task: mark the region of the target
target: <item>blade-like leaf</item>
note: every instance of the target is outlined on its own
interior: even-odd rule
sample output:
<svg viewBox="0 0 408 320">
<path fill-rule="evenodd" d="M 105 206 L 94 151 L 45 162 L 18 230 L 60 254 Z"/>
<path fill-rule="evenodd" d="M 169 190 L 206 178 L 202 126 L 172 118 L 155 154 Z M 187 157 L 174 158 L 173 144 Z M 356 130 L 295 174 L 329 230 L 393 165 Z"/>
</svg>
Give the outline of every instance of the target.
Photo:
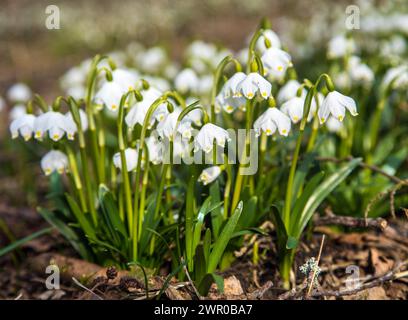
<svg viewBox="0 0 408 320">
<path fill-rule="evenodd" d="M 48 233 L 55 228 L 51 227 L 48 227 L 35 232 L 25 237 L 15 241 L 4 247 L 0 249 L 0 257 L 12 251 L 30 241 L 36 238 Z"/>
<path fill-rule="evenodd" d="M 216 283 L 218 289 L 220 293 L 223 293 L 224 289 L 224 279 L 220 276 L 213 273 L 207 273 L 201 281 L 198 286 L 198 291 L 199 291 L 201 295 L 205 296 L 207 295 L 210 288 L 213 283 Z"/>
<path fill-rule="evenodd" d="M 351 161 L 342 168 L 324 180 L 315 190 L 306 203 L 301 213 L 301 215 L 296 228 L 294 230 L 293 236 L 298 240 L 303 230 L 306 226 L 308 222 L 317 208 L 328 195 L 355 169 L 363 159 L 359 158 Z"/>
<path fill-rule="evenodd" d="M 242 201 L 240 201 L 232 216 L 230 218 L 227 223 L 224 227 L 219 237 L 216 241 L 213 249 L 210 254 L 207 272 L 212 273 L 215 271 L 217 266 L 220 261 L 225 250 L 232 236 L 237 225 L 239 219 L 241 215 L 243 207 Z"/>
</svg>

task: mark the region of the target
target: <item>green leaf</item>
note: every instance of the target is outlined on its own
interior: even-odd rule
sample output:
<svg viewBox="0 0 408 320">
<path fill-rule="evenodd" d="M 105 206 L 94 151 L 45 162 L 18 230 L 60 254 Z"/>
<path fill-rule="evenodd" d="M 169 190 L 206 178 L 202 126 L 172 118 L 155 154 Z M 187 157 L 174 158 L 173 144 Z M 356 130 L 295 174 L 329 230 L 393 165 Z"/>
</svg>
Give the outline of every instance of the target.
<svg viewBox="0 0 408 320">
<path fill-rule="evenodd" d="M 111 239 L 119 246 L 122 244 L 121 239 L 117 236 L 120 234 L 126 242 L 128 238 L 126 228 L 123 222 L 120 218 L 119 212 L 116 203 L 116 201 L 113 195 L 105 185 L 101 184 L 99 187 L 99 191 L 98 194 L 101 205 L 102 216 L 110 234 Z"/>
<path fill-rule="evenodd" d="M 205 296 L 207 295 L 210 288 L 213 283 L 216 283 L 219 292 L 222 293 L 224 292 L 224 279 L 220 276 L 213 273 L 209 273 L 204 276 L 204 277 L 199 284 L 197 289 L 201 295 Z"/>
<path fill-rule="evenodd" d="M 271 219 L 275 227 L 276 232 L 277 236 L 279 251 L 280 254 L 284 252 L 286 248 L 286 245 L 288 237 L 285 225 L 281 215 L 278 207 L 272 204 L 271 209 Z"/>
<path fill-rule="evenodd" d="M 186 253 L 186 257 L 189 271 L 192 271 L 193 269 L 192 244 L 193 246 L 193 230 L 194 208 L 194 185 L 196 180 L 194 175 L 192 175 L 189 181 L 186 194 L 186 202 L 185 225 L 185 235 Z"/>
<path fill-rule="evenodd" d="M 48 227 L 35 232 L 25 237 L 15 241 L 4 247 L 0 249 L 0 257 L 16 249 L 26 243 L 34 239 L 50 232 L 55 228 L 52 227 Z"/>
<path fill-rule="evenodd" d="M 301 216 L 303 208 L 308 200 L 315 191 L 322 180 L 324 176 L 324 172 L 319 172 L 311 178 L 309 182 L 307 183 L 305 188 L 298 199 L 296 199 L 294 206 L 291 212 L 289 231 L 290 234 L 293 234 L 298 222 Z"/>
<path fill-rule="evenodd" d="M 198 245 L 200 241 L 201 235 L 202 224 L 203 224 L 205 216 L 208 212 L 207 210 L 210 204 L 211 200 L 211 196 L 209 196 L 204 202 L 199 211 L 197 216 L 197 220 L 194 226 L 193 237 L 193 242 L 191 248 L 191 257 L 194 258 L 195 252 Z"/>
<path fill-rule="evenodd" d="M 211 216 L 211 224 L 214 238 L 217 239 L 219 235 L 219 234 L 223 221 L 224 218 L 220 207 L 212 211 Z M 215 181 L 215 182 L 211 184 L 210 189 L 210 195 L 213 200 L 214 203 L 218 203 L 221 201 L 220 196 L 220 189 L 218 180 Z"/>
<path fill-rule="evenodd" d="M 213 249 L 210 254 L 207 272 L 212 273 L 215 271 L 218 264 L 221 259 L 224 252 L 233 234 L 238 222 L 242 212 L 243 206 L 242 200 L 240 201 L 232 216 L 230 218 L 227 223 L 224 227 L 219 237 L 216 241 Z"/>
<path fill-rule="evenodd" d="M 295 229 L 294 227 L 292 236 L 298 239 L 309 221 L 318 207 L 329 194 L 355 169 L 363 159 L 359 158 L 357 159 L 352 159 L 349 163 L 327 178 L 315 189 L 313 193 L 308 199 L 304 206 L 300 216 L 299 221 L 293 222 L 297 224 Z"/>
<path fill-rule="evenodd" d="M 298 244 L 298 240 L 295 238 L 291 236 L 289 236 L 287 240 L 286 247 L 286 249 L 292 249 L 296 248 Z"/>
<path fill-rule="evenodd" d="M 92 261 L 93 257 L 91 252 L 87 246 L 86 246 L 83 237 L 81 240 L 81 237 L 63 221 L 56 216 L 55 213 L 48 210 L 44 208 L 39 207 L 37 209 L 40 214 L 46 221 L 52 225 L 70 242 L 72 246 L 81 256 L 83 258 L 87 260 Z"/>
<path fill-rule="evenodd" d="M 245 202 L 245 205 L 242 211 L 242 213 L 238 223 L 238 228 L 243 229 L 249 228 L 255 225 L 255 219 L 259 219 L 260 215 L 256 212 L 258 201 L 258 196 L 254 196 Z M 237 231 L 239 230 L 234 230 Z"/>
<path fill-rule="evenodd" d="M 65 193 L 65 196 L 70 207 L 72 212 L 76 218 L 80 226 L 84 232 L 88 237 L 95 238 L 95 231 L 89 220 L 87 219 L 86 214 L 83 213 L 75 200 L 67 193 Z"/>
</svg>

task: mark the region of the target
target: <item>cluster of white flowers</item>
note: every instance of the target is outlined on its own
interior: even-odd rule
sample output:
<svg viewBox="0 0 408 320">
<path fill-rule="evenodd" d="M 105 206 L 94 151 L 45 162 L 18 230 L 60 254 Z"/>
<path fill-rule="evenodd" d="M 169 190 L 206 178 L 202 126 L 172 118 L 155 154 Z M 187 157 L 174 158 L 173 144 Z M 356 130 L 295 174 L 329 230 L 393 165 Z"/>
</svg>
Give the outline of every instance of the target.
<svg viewBox="0 0 408 320">
<path fill-rule="evenodd" d="M 187 105 L 199 99 L 201 104 L 208 112 L 214 78 L 214 71 L 219 63 L 230 51 L 202 41 L 194 41 L 188 47 L 185 54 L 186 61 L 184 69 L 170 60 L 166 51 L 160 47 L 145 48 L 135 43 L 130 44 L 126 50 L 112 53 L 109 60 L 103 59 L 98 66 L 100 71 L 97 75 L 92 103 L 96 106 L 95 112 L 105 110 L 108 115 L 116 117 L 123 96 L 133 90 L 140 92 L 141 97 L 136 98 L 130 94 L 124 103 L 125 113 L 125 122 L 129 133 L 133 132 L 136 126 L 143 126 L 151 106 L 168 90 L 175 90 L 182 95 Z M 291 125 L 299 122 L 303 117 L 307 89 L 298 90 L 302 85 L 295 79 L 287 79 L 287 70 L 293 66 L 291 55 L 282 49 L 281 42 L 276 33 L 268 29 L 261 33 L 255 44 L 256 55 L 263 68 L 248 66 L 249 72 L 237 71 L 227 78 L 215 99 L 215 113 L 223 112 L 230 114 L 239 110 L 244 112 L 249 104 L 252 108 L 255 102 L 267 104 L 272 103 L 272 83 L 276 82 L 279 89 L 277 93 L 277 107 L 268 107 L 252 124 L 257 136 L 263 133 L 267 136 L 277 133 L 285 138 L 291 132 Z M 210 155 L 215 145 L 222 149 L 231 140 L 227 130 L 212 123 L 203 123 L 204 114 L 201 109 L 193 109 L 179 121 L 184 106 L 174 98 L 167 97 L 167 101 L 163 100 L 152 113 L 147 123 L 148 129 L 156 129 L 145 139 L 148 155 L 143 150 L 141 162 L 144 167 L 146 159 L 155 165 L 164 163 L 166 142 L 173 142 L 173 156 L 183 157 L 194 152 L 203 151 L 206 157 Z M 49 137 L 54 143 L 64 138 L 72 141 L 78 129 L 70 113 L 64 114 L 51 108 L 46 112 L 38 114 L 26 113 L 24 105 L 18 105 L 13 110 L 10 130 L 13 138 L 21 136 L 26 140 L 33 138 L 40 140 Z M 321 124 L 327 122 L 328 130 L 339 131 L 347 108 L 353 116 L 357 114 L 355 100 L 334 91 L 324 96 L 319 92 L 313 97 L 307 120 L 311 121 L 317 115 Z M 70 70 L 61 78 L 60 84 L 63 90 L 75 99 L 85 99 L 88 73 L 92 64 L 92 60 L 88 59 Z M 373 82 L 372 70 L 357 57 L 353 56 L 349 60 L 349 77 L 357 82 Z M 342 57 L 355 51 L 351 40 L 341 36 L 330 42 L 328 55 L 332 57 Z M 62 152 L 54 150 L 45 156 L 43 168 L 47 175 L 52 171 L 62 172 L 67 163 Z M 32 96 L 30 89 L 22 84 L 18 84 L 9 89 L 8 98 L 15 103 L 26 103 Z M 128 172 L 134 171 L 138 165 L 138 146 L 125 148 L 124 153 Z M 204 184 L 212 183 L 224 169 L 218 166 L 213 166 L 204 170 L 199 179 Z M 88 126 L 88 115 L 80 109 L 81 128 L 86 131 Z M 122 169 L 121 152 L 116 152 L 113 157 L 113 163 L 118 169 Z M 248 57 L 246 47 L 245 54 L 239 53 L 240 59 L 246 65 Z M 127 61 L 132 61 L 132 67 L 128 66 Z M 194 129 L 200 130 L 195 134 Z"/>
</svg>

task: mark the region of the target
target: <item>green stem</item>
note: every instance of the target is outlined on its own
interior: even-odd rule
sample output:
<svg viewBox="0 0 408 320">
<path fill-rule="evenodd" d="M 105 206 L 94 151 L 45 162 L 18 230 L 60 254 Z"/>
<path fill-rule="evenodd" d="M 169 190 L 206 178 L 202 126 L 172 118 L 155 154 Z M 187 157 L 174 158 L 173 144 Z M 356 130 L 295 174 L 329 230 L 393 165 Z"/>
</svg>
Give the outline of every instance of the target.
<svg viewBox="0 0 408 320">
<path fill-rule="evenodd" d="M 75 187 L 77 191 L 81 206 L 82 211 L 84 212 L 88 212 L 88 211 L 84 194 L 84 192 L 81 180 L 79 175 L 78 168 L 76 161 L 75 156 L 71 148 L 67 145 L 66 147 L 66 151 L 67 153 L 70 166 L 70 171 L 72 175 L 74 181 Z"/>
</svg>

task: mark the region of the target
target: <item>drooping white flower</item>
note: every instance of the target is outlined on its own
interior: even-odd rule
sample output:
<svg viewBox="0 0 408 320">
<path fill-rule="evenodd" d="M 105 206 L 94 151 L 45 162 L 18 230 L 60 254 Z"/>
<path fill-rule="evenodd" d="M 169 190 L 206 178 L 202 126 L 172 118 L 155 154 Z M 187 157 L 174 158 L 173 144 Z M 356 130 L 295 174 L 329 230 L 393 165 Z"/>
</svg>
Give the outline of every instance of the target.
<svg viewBox="0 0 408 320">
<path fill-rule="evenodd" d="M 195 72 L 191 68 L 187 68 L 183 70 L 176 76 L 176 77 L 174 81 L 175 88 L 179 91 L 184 94 L 190 91 L 194 92 L 197 90 L 199 83 L 199 79 Z"/>
<path fill-rule="evenodd" d="M 191 43 L 186 50 L 189 57 L 199 58 L 200 59 L 208 61 L 216 54 L 217 50 L 216 46 L 214 44 L 205 42 L 200 40 L 196 40 Z"/>
<path fill-rule="evenodd" d="M 355 44 L 353 40 L 346 37 L 342 35 L 338 35 L 330 40 L 328 47 L 327 55 L 330 59 L 344 57 L 345 55 L 353 53 L 355 50 Z"/>
<path fill-rule="evenodd" d="M 194 109 L 187 114 L 188 120 L 189 118 L 192 122 L 193 123 L 198 126 L 201 126 L 202 124 L 203 113 L 201 109 Z M 186 104 L 189 105 L 193 103 L 198 100 L 199 99 L 197 99 L 190 97 L 187 99 L 186 100 Z"/>
<path fill-rule="evenodd" d="M 352 116 L 358 115 L 355 101 L 351 98 L 340 93 L 336 91 L 333 91 L 328 93 L 323 102 L 320 106 L 318 111 L 318 115 L 320 123 L 323 124 L 328 118 L 331 115 L 338 120 L 340 121 L 344 120 L 346 108 Z"/>
<path fill-rule="evenodd" d="M 153 163 L 155 165 L 162 163 L 163 157 L 163 143 L 157 139 L 158 138 L 152 135 L 153 136 L 150 136 L 145 139 L 145 143 L 146 143 L 149 155 L 149 161 Z"/>
<path fill-rule="evenodd" d="M 254 72 L 249 74 L 239 83 L 237 87 L 237 91 L 244 95 L 248 99 L 254 98 L 258 91 L 262 98 L 267 99 L 271 94 L 272 85 L 267 80 L 257 73 Z"/>
<path fill-rule="evenodd" d="M 242 95 L 239 91 L 238 89 L 238 85 L 246 78 L 246 74 L 242 72 L 236 72 L 231 78 L 226 81 L 221 91 L 222 94 L 224 98 L 235 97 L 239 97 Z"/>
<path fill-rule="evenodd" d="M 58 172 L 60 174 L 64 173 L 67 170 L 68 166 L 68 159 L 66 155 L 62 152 L 58 150 L 53 150 L 45 154 L 41 160 L 41 167 L 45 175 L 49 175 L 54 172 Z"/>
<path fill-rule="evenodd" d="M 298 122 L 302 119 L 303 115 L 304 105 L 305 100 L 304 98 L 295 96 L 284 103 L 283 103 L 281 107 L 281 111 L 289 116 L 293 123 L 297 123 Z"/>
<path fill-rule="evenodd" d="M 289 116 L 293 123 L 298 123 L 302 119 L 304 110 L 304 106 L 306 95 L 306 89 L 304 93 L 301 98 L 296 96 L 283 103 L 280 110 Z M 317 109 L 316 96 L 314 96 L 312 100 L 307 118 L 307 121 L 311 121 L 315 114 Z M 324 97 L 320 92 L 316 95 L 320 106 L 323 101 Z"/>
<path fill-rule="evenodd" d="M 348 67 L 351 80 L 355 82 L 360 84 L 367 85 L 371 83 L 374 79 L 374 73 L 370 68 L 369 66 L 363 63 L 362 63 L 360 58 L 356 56 L 352 56 L 349 58 Z"/>
<path fill-rule="evenodd" d="M 59 112 L 53 111 L 49 111 L 42 114 L 37 117 L 34 122 L 34 135 L 36 139 L 41 140 L 48 131 L 49 138 L 54 141 L 58 141 L 63 138 L 64 135 L 67 134 L 67 138 L 71 140 L 73 139 L 73 122 L 69 120 L 66 116 Z"/>
<path fill-rule="evenodd" d="M 265 37 L 269 42 L 272 48 L 280 48 L 281 46 L 281 42 L 278 36 L 275 32 L 270 29 L 266 29 L 263 33 L 258 39 L 256 43 L 256 48 L 262 53 L 266 51 L 268 49 L 265 44 Z"/>
<path fill-rule="evenodd" d="M 75 123 L 72 115 L 71 112 L 69 112 L 65 114 L 65 116 L 67 119 L 68 126 L 67 127 L 67 135 L 71 140 L 77 131 L 77 127 Z M 88 119 L 86 113 L 81 109 L 79 109 L 79 113 L 80 117 L 82 131 L 86 132 L 85 131 L 88 129 Z"/>
<path fill-rule="evenodd" d="M 162 94 L 160 91 L 151 86 L 148 89 L 141 92 L 143 99 L 142 101 L 138 101 L 132 106 L 130 110 L 125 117 L 125 121 L 129 128 L 133 128 L 137 123 L 143 125 L 146 115 L 149 109 L 156 99 L 157 100 Z M 162 105 L 158 106 L 150 120 L 149 126 L 152 126 L 156 120 L 158 121 L 162 121 L 167 113 L 168 113 L 167 106 L 164 102 Z"/>
<path fill-rule="evenodd" d="M 199 80 L 197 88 L 197 93 L 203 95 L 209 94 L 211 91 L 213 84 L 213 76 L 211 75 L 204 75 L 206 76 L 202 76 Z"/>
<path fill-rule="evenodd" d="M 138 54 L 137 59 L 138 65 L 140 69 L 146 72 L 151 73 L 156 73 L 160 71 L 160 70 L 166 62 L 167 58 L 167 56 L 166 51 L 162 48 L 157 46 L 148 49 L 145 51 Z"/>
<path fill-rule="evenodd" d="M 11 110 L 9 114 L 9 117 L 10 121 L 13 121 L 19 118 L 23 115 L 27 113 L 26 106 L 22 104 L 16 104 Z"/>
<path fill-rule="evenodd" d="M 182 138 L 186 139 L 190 139 L 192 135 L 192 131 L 193 129 L 191 125 L 191 121 L 188 117 L 184 117 L 177 127 L 177 131 L 175 132 L 177 121 L 182 109 L 179 107 L 174 109 L 171 113 L 167 114 L 164 120 L 160 122 L 157 126 L 157 131 L 158 135 L 162 138 L 167 138 L 172 141 L 174 139 L 174 135 L 177 133 L 181 134 Z"/>
<path fill-rule="evenodd" d="M 390 86 L 394 89 L 400 89 L 407 88 L 408 86 L 408 65 L 402 65 L 397 67 L 391 68 L 387 71 L 383 79 L 382 84 L 383 88 Z"/>
<path fill-rule="evenodd" d="M 122 88 L 124 94 L 126 92 L 134 89 L 137 82 L 138 77 L 137 76 L 137 72 L 119 68 L 115 69 L 112 73 L 112 81 L 117 84 Z"/>
<path fill-rule="evenodd" d="M 125 154 L 126 167 L 128 172 L 130 172 L 136 169 L 138 160 L 138 152 L 136 149 L 130 148 L 126 148 L 124 152 Z M 121 170 L 122 168 L 122 163 L 121 159 L 120 152 L 114 154 L 113 158 L 113 162 L 115 167 Z"/>
<path fill-rule="evenodd" d="M 296 80 L 289 80 L 279 91 L 277 97 L 277 101 L 280 105 L 281 104 L 296 96 L 297 95 L 297 91 L 299 88 L 301 84 Z"/>
<path fill-rule="evenodd" d="M 26 102 L 31 99 L 32 95 L 31 89 L 25 84 L 23 83 L 17 83 L 13 85 L 8 89 L 7 94 L 8 99 L 12 102 Z"/>
<path fill-rule="evenodd" d="M 277 108 L 268 108 L 254 123 L 254 127 L 257 136 L 260 136 L 263 131 L 267 136 L 274 134 L 278 129 L 279 134 L 286 137 L 289 133 L 291 128 L 291 122 L 290 118 Z"/>
<path fill-rule="evenodd" d="M 326 126 L 329 131 L 332 132 L 336 133 L 340 132 L 344 125 L 343 126 L 343 122 L 340 121 L 333 117 L 329 117 L 329 118 L 326 122 Z"/>
<path fill-rule="evenodd" d="M 283 78 L 285 74 L 287 69 L 292 66 L 291 56 L 286 52 L 277 48 L 271 47 L 265 51 L 261 58 L 263 64 L 265 69 L 265 75 L 270 75 L 275 78 L 279 79 Z"/>
<path fill-rule="evenodd" d="M 105 105 L 109 110 L 114 112 L 118 111 L 119 105 L 123 94 L 125 93 L 122 87 L 117 83 L 113 81 L 106 81 L 98 91 L 95 96 L 95 101 L 96 103 Z"/>
<path fill-rule="evenodd" d="M 213 124 L 208 123 L 203 126 L 195 137 L 194 142 L 194 152 L 199 150 L 203 150 L 206 154 L 212 151 L 214 142 L 221 147 L 225 147 L 226 141 L 231 141 L 228 132 L 224 129 Z"/>
<path fill-rule="evenodd" d="M 198 179 L 199 182 L 203 183 L 203 185 L 207 185 L 211 183 L 217 179 L 221 172 L 222 171 L 220 167 L 218 166 L 211 166 L 211 167 L 204 169 L 200 175 Z"/>
<path fill-rule="evenodd" d="M 245 109 L 246 104 L 246 100 L 243 96 L 237 97 L 231 97 L 225 98 L 222 91 L 217 96 L 215 102 L 215 109 L 216 113 L 217 113 L 221 112 L 222 108 L 226 113 L 231 113 L 237 109 Z"/>
<path fill-rule="evenodd" d="M 13 139 L 17 138 L 19 135 L 23 137 L 25 141 L 27 141 L 31 139 L 33 133 L 34 127 L 34 123 L 36 118 L 34 115 L 30 114 L 23 114 L 18 118 L 12 121 L 10 125 L 10 131 Z"/>
</svg>

